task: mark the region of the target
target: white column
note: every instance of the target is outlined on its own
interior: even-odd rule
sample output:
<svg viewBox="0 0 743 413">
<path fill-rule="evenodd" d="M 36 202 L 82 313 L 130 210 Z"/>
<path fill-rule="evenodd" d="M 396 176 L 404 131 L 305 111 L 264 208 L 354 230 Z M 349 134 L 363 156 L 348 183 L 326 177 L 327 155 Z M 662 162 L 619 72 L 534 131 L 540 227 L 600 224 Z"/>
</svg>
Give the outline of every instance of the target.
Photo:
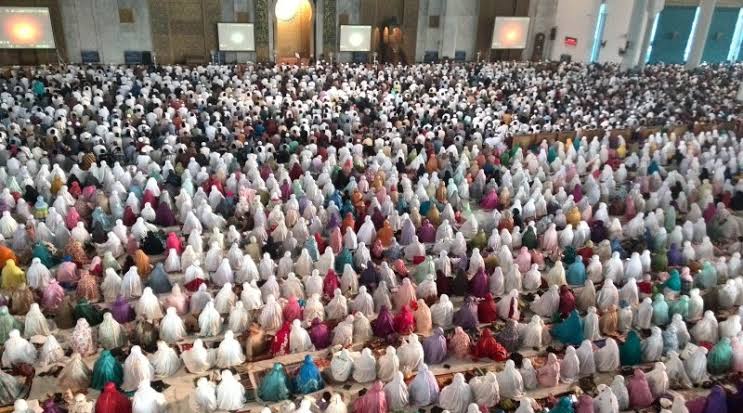
<svg viewBox="0 0 743 413">
<path fill-rule="evenodd" d="M 646 23 L 642 42 L 638 59 L 638 66 L 641 68 L 645 66 L 645 57 L 647 54 L 649 46 L 653 39 L 651 38 L 652 34 L 652 30 L 658 17 L 658 15 L 665 5 L 665 0 L 647 0 L 646 7 Z"/>
<path fill-rule="evenodd" d="M 718 0 L 701 0 L 699 7 L 699 15 L 696 27 L 694 31 L 691 35 L 691 47 L 686 66 L 688 68 L 696 68 L 701 62 L 702 56 L 708 35 L 714 10 Z"/>
<path fill-rule="evenodd" d="M 638 64 L 639 59 L 644 58 L 641 54 L 641 47 L 645 36 L 650 36 L 645 33 L 650 31 L 653 27 L 647 27 L 646 23 L 647 5 L 647 0 L 635 0 L 633 6 L 627 33 L 627 41 L 628 47 L 625 48 L 621 65 L 622 69 L 628 69 L 634 67 Z"/>
</svg>

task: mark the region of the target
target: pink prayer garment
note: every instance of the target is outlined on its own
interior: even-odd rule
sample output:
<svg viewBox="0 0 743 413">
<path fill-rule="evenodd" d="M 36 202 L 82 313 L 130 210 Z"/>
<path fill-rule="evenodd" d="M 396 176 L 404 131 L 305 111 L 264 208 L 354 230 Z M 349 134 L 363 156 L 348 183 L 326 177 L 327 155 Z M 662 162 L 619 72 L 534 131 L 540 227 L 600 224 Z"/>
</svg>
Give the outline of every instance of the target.
<svg viewBox="0 0 743 413">
<path fill-rule="evenodd" d="M 575 413 L 594 413 L 594 400 L 591 396 L 587 394 L 583 394 L 578 398 L 578 402 L 575 408 Z"/>
<path fill-rule="evenodd" d="M 462 328 L 457 326 L 454 331 L 454 333 L 449 340 L 448 348 L 456 357 L 460 358 L 464 358 L 470 355 L 471 340 L 469 336 L 464 331 Z"/>
<path fill-rule="evenodd" d="M 556 386 L 558 384 L 560 377 L 560 365 L 559 361 L 554 353 L 549 353 L 548 356 L 547 361 L 544 366 L 540 367 L 537 371 L 537 380 L 541 386 L 547 388 Z"/>
<path fill-rule="evenodd" d="M 284 306 L 282 311 L 284 320 L 290 323 L 296 319 L 302 320 L 302 309 L 298 302 L 296 296 L 292 295 Z"/>
<path fill-rule="evenodd" d="M 630 407 L 637 409 L 641 409 L 649 407 L 653 402 L 653 397 L 644 372 L 640 369 L 636 368 L 633 375 L 628 379 L 627 388 L 630 400 Z"/>
<path fill-rule="evenodd" d="M 65 293 L 63 288 L 56 279 L 52 279 L 44 290 L 42 296 L 41 304 L 44 309 L 52 312 L 56 311 L 59 306 L 62 302 L 64 298 Z"/>
<path fill-rule="evenodd" d="M 327 273 L 323 281 L 323 294 L 329 299 L 333 299 L 336 289 L 340 289 L 340 281 L 337 275 L 334 270 L 330 269 Z"/>
<path fill-rule="evenodd" d="M 182 242 L 179 238 L 174 232 L 170 232 L 167 237 L 166 242 L 166 250 L 175 249 L 179 256 L 183 251 L 183 246 Z"/>
<path fill-rule="evenodd" d="M 334 253 L 335 254 L 339 254 L 343 247 L 343 238 L 340 231 L 340 228 L 336 226 L 332 230 L 330 235 L 329 244 Z"/>
<path fill-rule="evenodd" d="M 70 208 L 69 208 L 65 217 L 65 224 L 69 230 L 71 230 L 75 228 L 77 224 L 80 220 L 80 216 L 76 208 L 74 206 Z"/>
<path fill-rule="evenodd" d="M 381 381 L 377 380 L 365 394 L 354 402 L 353 407 L 353 413 L 388 413 L 388 408 L 385 394 L 383 390 L 383 384 Z"/>
</svg>

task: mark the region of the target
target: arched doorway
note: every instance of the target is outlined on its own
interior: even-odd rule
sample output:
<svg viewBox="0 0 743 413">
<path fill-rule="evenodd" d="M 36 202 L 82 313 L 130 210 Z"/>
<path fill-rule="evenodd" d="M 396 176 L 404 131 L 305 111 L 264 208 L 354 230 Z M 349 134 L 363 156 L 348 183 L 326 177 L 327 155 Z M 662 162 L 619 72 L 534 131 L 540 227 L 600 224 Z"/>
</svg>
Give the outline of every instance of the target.
<svg viewBox="0 0 743 413">
<path fill-rule="evenodd" d="M 275 23 L 275 54 L 278 62 L 294 63 L 307 62 L 312 54 L 314 39 L 313 26 L 313 8 L 310 0 L 276 0 L 274 9 Z"/>
</svg>

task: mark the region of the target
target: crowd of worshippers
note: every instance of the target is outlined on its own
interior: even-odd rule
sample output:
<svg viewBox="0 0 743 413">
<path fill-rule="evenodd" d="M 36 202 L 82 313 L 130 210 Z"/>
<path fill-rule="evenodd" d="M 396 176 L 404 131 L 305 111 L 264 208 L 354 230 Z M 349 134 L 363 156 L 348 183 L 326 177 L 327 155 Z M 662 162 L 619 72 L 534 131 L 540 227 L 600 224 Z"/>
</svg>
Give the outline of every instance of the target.
<svg viewBox="0 0 743 413">
<path fill-rule="evenodd" d="M 18 413 L 158 413 L 185 408 L 160 385 L 190 374 L 187 409 L 195 412 L 238 411 L 253 401 L 287 413 L 383 413 L 432 406 L 454 413 L 489 411 L 606 413 L 649 408 L 675 413 L 737 412 L 743 404 L 743 383 L 732 378 L 743 371 L 743 262 L 743 144 L 733 131 L 717 130 L 680 136 L 668 132 L 673 126 L 737 120 L 742 108 L 735 100 L 743 65 L 707 66 L 691 71 L 675 66 L 647 66 L 643 71 L 623 72 L 613 65 L 505 63 L 359 66 L 321 63 L 308 67 L 262 65 L 187 67 L 58 66 L 10 69 L 0 76 L 0 343 L 4 343 L 0 371 L 0 402 Z M 521 147 L 510 144 L 513 135 L 543 131 L 636 128 L 657 125 L 663 130 L 646 138 L 606 135 Z M 278 361 L 247 391 L 241 373 L 248 362 L 269 359 Z M 42 374 L 55 376 L 54 393 L 44 400 L 29 400 Z M 323 363 L 311 352 L 298 365 L 283 366 L 282 356 L 330 349 Z M 490 359 L 481 374 L 446 373 L 464 364 Z M 566 396 L 535 400 L 533 391 L 564 387 L 570 385 Z M 339 391 L 349 382 L 365 384 L 352 398 Z"/>
</svg>

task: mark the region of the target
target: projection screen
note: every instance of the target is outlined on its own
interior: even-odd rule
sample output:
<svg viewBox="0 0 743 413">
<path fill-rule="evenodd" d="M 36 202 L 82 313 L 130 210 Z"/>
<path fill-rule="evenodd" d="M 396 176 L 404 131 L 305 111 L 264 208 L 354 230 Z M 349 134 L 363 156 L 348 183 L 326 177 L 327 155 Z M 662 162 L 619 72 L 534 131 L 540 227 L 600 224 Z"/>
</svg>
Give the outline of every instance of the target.
<svg viewBox="0 0 743 413">
<path fill-rule="evenodd" d="M 340 25 L 340 42 L 339 49 L 340 51 L 361 52 L 371 51 L 371 26 L 367 25 Z"/>
<path fill-rule="evenodd" d="M 44 7 L 0 7 L 0 48 L 7 49 L 55 49 L 55 44 L 50 16 L 49 9 Z"/>
<path fill-rule="evenodd" d="M 526 47 L 530 17 L 496 17 L 493 32 L 491 49 L 521 49 Z"/>
<path fill-rule="evenodd" d="M 219 51 L 255 51 L 254 36 L 254 24 L 250 23 L 218 23 L 218 31 Z"/>
</svg>

